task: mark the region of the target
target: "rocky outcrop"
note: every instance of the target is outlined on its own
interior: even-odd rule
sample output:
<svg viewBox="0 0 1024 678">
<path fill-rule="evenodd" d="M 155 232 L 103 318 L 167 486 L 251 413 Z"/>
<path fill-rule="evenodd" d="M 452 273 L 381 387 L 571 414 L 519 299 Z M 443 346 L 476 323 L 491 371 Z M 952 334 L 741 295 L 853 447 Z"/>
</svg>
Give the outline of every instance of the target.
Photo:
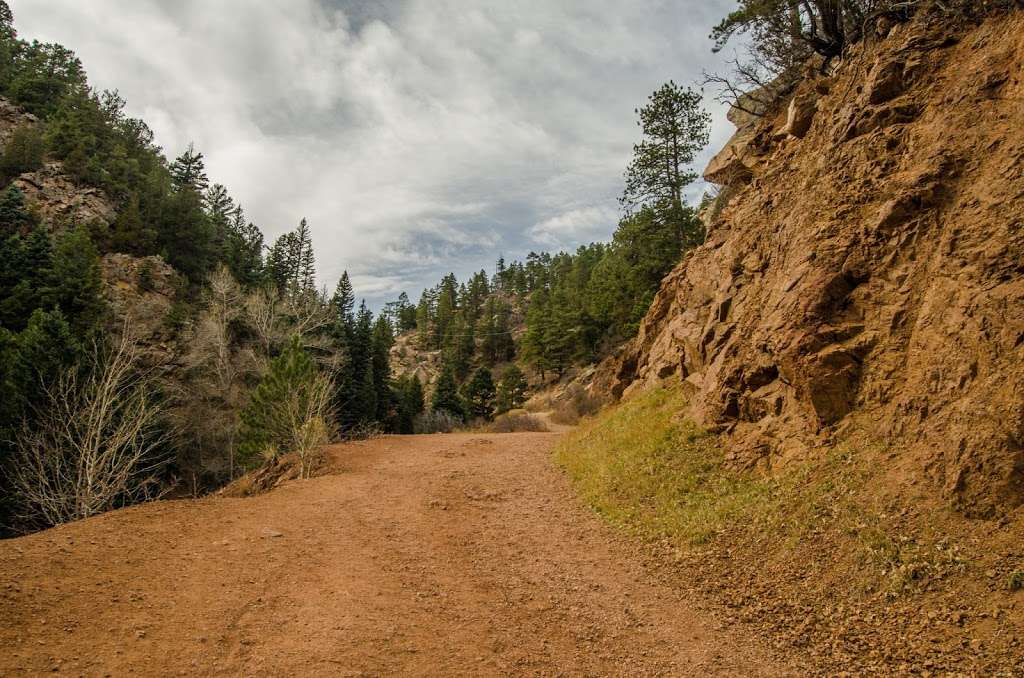
<svg viewBox="0 0 1024 678">
<path fill-rule="evenodd" d="M 4 146 L 18 127 L 27 125 L 32 126 L 38 124 L 39 120 L 36 116 L 23 111 L 4 97 L 0 97 L 0 147 Z"/>
<path fill-rule="evenodd" d="M 110 310 L 109 331 L 117 334 L 126 326 L 143 346 L 147 364 L 155 365 L 166 365 L 177 352 L 172 331 L 168 326 L 167 319 L 174 303 L 176 287 L 181 276 L 158 255 L 140 258 L 125 254 L 114 253 L 105 255 L 101 261 L 101 273 L 103 281 L 103 294 Z"/>
<path fill-rule="evenodd" d="M 1024 140 L 1024 19 L 1020 12 L 952 36 L 947 26 L 925 20 L 895 26 L 884 40 L 853 53 L 829 77 L 808 77 L 779 109 L 743 131 L 743 148 L 732 147 L 709 166 L 708 178 L 729 184 L 729 200 L 713 224 L 705 245 L 692 252 L 664 281 L 634 343 L 602 367 L 599 382 L 616 396 L 672 376 L 683 380 L 691 394 L 689 415 L 722 434 L 731 458 L 739 465 L 769 467 L 792 460 L 855 426 L 892 447 L 894 478 L 911 485 L 926 477 L 953 503 L 971 515 L 991 515 L 1024 502 Z"/>
<path fill-rule="evenodd" d="M 89 224 L 93 222 L 112 223 L 117 215 L 113 204 L 101 189 L 76 185 L 65 173 L 60 162 L 48 162 L 40 169 L 34 172 L 23 174 L 13 181 L 13 185 L 22 191 L 30 208 L 36 210 L 50 226 L 57 229 L 74 224 Z"/>
<path fill-rule="evenodd" d="M 65 172 L 62 164 L 58 161 L 49 161 L 36 171 L 25 173 L 14 179 L 12 184 L 24 194 L 28 206 L 39 214 L 50 228 L 57 230 L 76 224 L 86 225 L 95 222 L 112 223 L 116 216 L 115 206 L 100 188 L 79 186 Z M 17 128 L 39 124 L 37 116 L 25 112 L 5 98 L 0 96 L 0 149 L 4 147 Z"/>
<path fill-rule="evenodd" d="M 428 393 L 433 391 L 433 387 L 441 371 L 441 350 L 423 350 L 419 348 L 416 334 L 412 332 L 403 334 L 397 337 L 390 351 L 390 363 L 394 377 L 402 377 L 415 376 L 421 383 Z"/>
</svg>

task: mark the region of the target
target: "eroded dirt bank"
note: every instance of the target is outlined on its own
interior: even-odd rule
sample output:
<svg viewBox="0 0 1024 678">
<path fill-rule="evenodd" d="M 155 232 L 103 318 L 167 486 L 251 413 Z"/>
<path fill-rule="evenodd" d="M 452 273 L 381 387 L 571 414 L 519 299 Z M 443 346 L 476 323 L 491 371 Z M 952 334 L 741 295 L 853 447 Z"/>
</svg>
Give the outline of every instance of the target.
<svg viewBox="0 0 1024 678">
<path fill-rule="evenodd" d="M 780 662 L 742 629 L 721 625 L 643 563 L 642 549 L 620 540 L 594 516 L 584 510 L 550 460 L 554 434 L 462 435 L 391 437 L 331 448 L 337 473 L 290 484 L 260 497 L 155 503 L 118 512 L 0 544 L 0 675 L 61 671 L 75 675 L 725 675 L 764 676 L 803 674 L 792 657 Z"/>
</svg>

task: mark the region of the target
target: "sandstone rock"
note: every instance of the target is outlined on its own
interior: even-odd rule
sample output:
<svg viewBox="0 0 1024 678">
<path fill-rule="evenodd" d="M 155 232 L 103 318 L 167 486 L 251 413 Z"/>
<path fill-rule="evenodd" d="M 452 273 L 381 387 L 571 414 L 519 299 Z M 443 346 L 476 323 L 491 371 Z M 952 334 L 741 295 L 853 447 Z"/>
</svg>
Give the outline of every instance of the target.
<svg viewBox="0 0 1024 678">
<path fill-rule="evenodd" d="M 703 175 L 706 181 L 721 185 L 730 185 L 744 182 L 753 176 L 753 161 L 754 152 L 752 145 L 756 135 L 753 130 L 741 130 L 736 133 L 719 153 L 715 155 L 704 170 Z"/>
<path fill-rule="evenodd" d="M 787 121 L 780 133 L 802 139 L 810 128 L 817 110 L 817 94 L 812 91 L 794 97 L 790 102 L 787 114 Z"/>
</svg>

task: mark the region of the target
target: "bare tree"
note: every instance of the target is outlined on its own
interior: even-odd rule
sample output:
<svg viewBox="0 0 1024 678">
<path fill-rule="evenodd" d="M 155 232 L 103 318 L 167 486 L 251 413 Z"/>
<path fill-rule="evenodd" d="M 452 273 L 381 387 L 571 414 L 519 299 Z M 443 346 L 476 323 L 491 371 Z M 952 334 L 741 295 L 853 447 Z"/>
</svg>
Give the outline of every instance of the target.
<svg viewBox="0 0 1024 678">
<path fill-rule="evenodd" d="M 250 292 L 244 300 L 247 321 L 253 330 L 261 345 L 263 358 L 267 359 L 293 335 L 300 335 L 304 346 L 326 354 L 330 342 L 320 335 L 333 323 L 329 305 L 318 294 L 309 292 L 283 293 L 273 286 L 267 286 Z"/>
<path fill-rule="evenodd" d="M 229 477 L 234 477 L 234 448 L 238 425 L 238 412 L 244 404 L 244 378 L 259 372 L 259 362 L 251 348 L 238 340 L 234 331 L 235 326 L 245 315 L 245 293 L 225 266 L 219 266 L 209 277 L 204 296 L 205 305 L 194 325 L 184 362 L 189 369 L 190 379 L 179 391 L 174 414 L 180 428 L 191 432 L 196 444 L 197 466 L 203 470 L 226 471 Z"/>
<path fill-rule="evenodd" d="M 139 351 L 131 332 L 126 328 L 117 343 L 108 350 L 94 346 L 92 365 L 84 377 L 78 368 L 69 368 L 48 388 L 34 428 L 24 428 L 16 437 L 13 455 L 8 467 L 14 501 L 25 524 L 55 525 L 95 515 L 116 507 L 150 499 L 158 493 L 160 474 L 167 462 L 159 453 L 164 440 L 158 423 L 163 412 L 153 396 L 153 382 L 149 375 L 137 370 Z"/>
</svg>

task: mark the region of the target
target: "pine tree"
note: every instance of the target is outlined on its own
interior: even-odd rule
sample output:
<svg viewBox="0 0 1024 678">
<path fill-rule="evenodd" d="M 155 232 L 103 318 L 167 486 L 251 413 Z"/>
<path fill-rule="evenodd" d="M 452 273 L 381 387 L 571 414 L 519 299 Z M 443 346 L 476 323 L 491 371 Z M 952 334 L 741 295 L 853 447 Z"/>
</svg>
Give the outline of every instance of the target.
<svg viewBox="0 0 1024 678">
<path fill-rule="evenodd" d="M 351 375 L 355 388 L 355 397 L 353 402 L 349 404 L 350 423 L 369 423 L 375 420 L 377 415 L 377 383 L 374 377 L 373 362 L 373 315 L 362 300 L 356 316 L 353 334 L 349 352 Z"/>
<path fill-rule="evenodd" d="M 355 298 L 353 289 L 347 271 L 343 271 L 342 275 L 339 280 L 330 303 L 335 319 L 335 335 L 339 340 L 348 341 L 352 331 L 354 322 L 353 314 Z"/>
<path fill-rule="evenodd" d="M 448 334 L 449 326 L 454 318 L 457 307 L 457 299 L 458 293 L 457 282 L 454 274 L 449 274 L 443 278 L 437 292 L 434 320 L 434 337 L 433 346 L 441 346 Z"/>
<path fill-rule="evenodd" d="M 435 333 L 433 325 L 433 300 L 429 290 L 424 290 L 416 309 L 416 322 L 417 338 L 418 344 L 421 349 L 430 349 L 436 346 L 434 342 Z"/>
<path fill-rule="evenodd" d="M 304 217 L 296 231 L 296 244 L 297 250 L 295 254 L 296 266 L 294 284 L 296 289 L 303 293 L 312 293 L 316 292 L 315 275 L 315 256 L 310 231 L 307 221 Z"/>
<path fill-rule="evenodd" d="M 436 383 L 431 403 L 432 410 L 436 412 L 446 412 L 458 418 L 463 418 L 463 405 L 459 396 L 454 371 L 451 366 L 445 365 Z"/>
<path fill-rule="evenodd" d="M 405 434 L 410 434 L 414 432 L 414 426 L 415 418 L 424 411 L 424 396 L 421 382 L 415 374 L 399 378 L 395 384 L 394 397 L 396 401 L 396 413 L 394 429 L 396 433 Z"/>
<path fill-rule="evenodd" d="M 167 262 L 194 282 L 203 281 L 215 262 L 217 255 L 213 228 L 203 208 L 201 195 L 196 190 L 180 190 L 166 198 L 159 210 L 159 221 L 157 225 L 158 243 Z"/>
<path fill-rule="evenodd" d="M 99 321 L 103 306 L 101 295 L 101 278 L 99 256 L 85 228 L 80 227 L 63 234 L 58 240 L 54 252 L 50 274 L 52 295 L 55 302 L 78 333 L 83 333 Z"/>
<path fill-rule="evenodd" d="M 497 413 L 501 414 L 521 407 L 527 400 L 526 396 L 528 384 L 522 371 L 513 363 L 503 371 L 497 386 L 495 404 Z"/>
<path fill-rule="evenodd" d="M 566 292 L 564 285 L 559 285 L 552 294 L 547 304 L 548 310 L 544 332 L 544 352 L 547 366 L 557 371 L 559 378 L 563 375 L 565 370 L 572 362 L 578 351 L 579 325 L 579 316 L 573 301 Z"/>
<path fill-rule="evenodd" d="M 629 214 L 643 207 L 653 210 L 658 220 L 673 224 L 678 232 L 679 248 L 674 254 L 678 259 L 684 246 L 698 244 L 703 233 L 686 232 L 695 225 L 684 212 L 683 190 L 698 177 L 695 172 L 687 168 L 709 141 L 710 115 L 702 108 L 700 93 L 685 89 L 670 81 L 651 95 L 646 106 L 636 111 L 644 139 L 634 147 L 634 156 L 626 171 L 626 185 L 621 202 Z"/>
<path fill-rule="evenodd" d="M 448 330 L 443 342 L 442 351 L 443 358 L 453 369 L 457 379 L 462 380 L 469 374 L 475 350 L 475 338 L 473 326 L 466 317 L 463 311 L 459 310 L 455 314 L 452 320 L 448 325 Z"/>
<path fill-rule="evenodd" d="M 242 424 L 239 436 L 238 461 L 243 468 L 251 468 L 259 464 L 264 455 L 273 454 L 283 451 L 282 447 L 288 444 L 294 423 L 280 405 L 289 397 L 297 393 L 302 397 L 310 389 L 317 372 L 316 364 L 304 349 L 298 336 L 293 336 L 281 354 L 271 361 L 268 372 L 253 392 L 250 402 L 241 413 Z"/>
<path fill-rule="evenodd" d="M 492 280 L 492 285 L 495 290 L 506 291 L 507 289 L 507 281 L 508 271 L 505 260 L 503 256 L 499 256 L 495 268 L 495 273 Z"/>
<path fill-rule="evenodd" d="M 197 193 L 201 194 L 208 188 L 208 178 L 206 174 L 203 154 L 196 151 L 191 142 L 185 152 L 170 165 L 170 172 L 175 184 L 179 189 L 188 188 Z"/>
<path fill-rule="evenodd" d="M 17 233 L 26 233 L 37 224 L 37 220 L 28 213 L 25 206 L 23 193 L 16 187 L 12 185 L 0 196 L 0 234 L 5 236 Z"/>
<path fill-rule="evenodd" d="M 376 408 L 375 417 L 378 422 L 387 423 L 392 417 L 392 396 L 390 384 L 391 376 L 390 359 L 389 354 L 394 341 L 391 324 L 385 316 L 381 315 L 377 319 L 374 325 L 372 339 L 372 354 L 373 380 L 375 392 Z"/>
<path fill-rule="evenodd" d="M 15 234 L 0 240 L 0 326 L 14 332 L 23 330 L 31 314 L 37 308 L 54 306 L 51 286 L 52 248 L 50 238 L 42 227 L 36 227 L 26 236 Z"/>
<path fill-rule="evenodd" d="M 540 289 L 531 295 L 529 308 L 526 317 L 526 330 L 521 343 L 521 354 L 540 371 L 543 380 L 545 374 L 552 366 L 546 342 L 550 335 L 551 315 L 547 291 Z"/>
<path fill-rule="evenodd" d="M 127 253 L 137 256 L 146 256 L 156 253 L 156 243 L 157 235 L 155 231 L 143 221 L 140 211 L 138 198 L 134 195 L 118 213 L 111 228 L 109 247 L 110 251 Z"/>
<path fill-rule="evenodd" d="M 264 237 L 261 231 L 252 223 L 247 221 L 241 205 L 235 207 L 230 216 L 224 257 L 226 263 L 234 278 L 245 287 L 253 287 L 263 282 L 265 272 L 263 258 Z"/>
<path fill-rule="evenodd" d="M 492 374 L 488 368 L 480 368 L 475 372 L 465 388 L 466 414 L 473 419 L 482 419 L 488 421 L 493 418 L 495 405 L 495 397 L 496 393 Z"/>
</svg>

